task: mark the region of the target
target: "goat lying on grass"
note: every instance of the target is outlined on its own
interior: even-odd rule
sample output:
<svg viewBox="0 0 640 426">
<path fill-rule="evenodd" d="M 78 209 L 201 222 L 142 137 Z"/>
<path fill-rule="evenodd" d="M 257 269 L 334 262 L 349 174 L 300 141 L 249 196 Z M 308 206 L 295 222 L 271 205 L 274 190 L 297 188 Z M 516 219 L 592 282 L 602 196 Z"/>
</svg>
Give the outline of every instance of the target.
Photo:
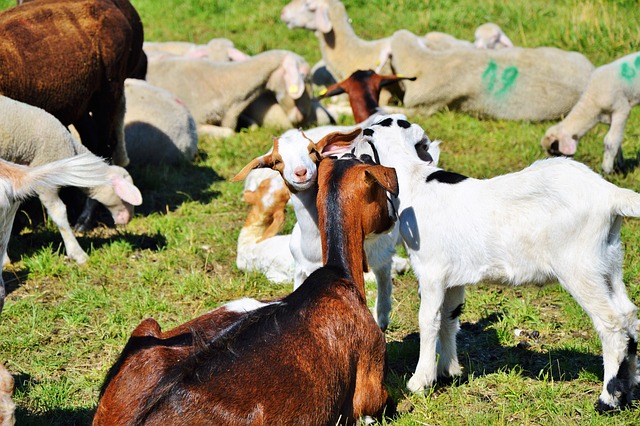
<svg viewBox="0 0 640 426">
<path fill-rule="evenodd" d="M 398 193 L 394 170 L 377 165 L 365 165 L 353 160 L 325 160 L 328 164 L 321 173 L 318 206 L 325 266 L 316 271 L 295 291 L 283 299 L 240 312 L 223 307 L 164 334 L 154 320 L 146 319 L 134 332 L 119 359 L 107 376 L 93 425 L 130 424 L 269 424 L 288 425 L 297 424 L 330 425 L 352 422 L 362 417 L 373 416 L 381 419 L 384 410 L 392 411 L 392 402 L 383 383 L 386 366 L 386 346 L 384 336 L 371 315 L 366 304 L 362 266 L 365 261 L 363 245 L 366 234 L 386 231 L 393 223 L 387 204 L 386 191 Z M 227 322 L 217 320 L 219 314 L 226 316 Z"/>
<path fill-rule="evenodd" d="M 439 169 L 417 156 L 416 147 L 429 140 L 421 127 L 410 123 L 402 116 L 390 116 L 363 131 L 350 148 L 355 155 L 368 154 L 397 171 L 400 192 L 396 204 L 401 235 L 406 243 L 413 270 L 418 278 L 421 300 L 419 314 L 420 336 L 420 355 L 415 373 L 408 383 L 409 390 L 419 391 L 433 384 L 439 376 L 453 376 L 461 373 L 456 351 L 456 334 L 459 327 L 458 320 L 464 301 L 464 285 L 487 281 L 515 285 L 530 283 L 542 284 L 556 280 L 570 293 L 589 315 L 602 342 L 604 365 L 604 386 L 597 405 L 599 412 L 627 406 L 634 388 L 640 381 L 637 370 L 637 309 L 627 295 L 623 281 L 620 230 L 624 216 L 640 217 L 640 195 L 607 182 L 583 164 L 564 158 L 542 160 L 519 172 L 484 180 L 473 179 Z M 440 357 L 436 357 L 436 339 L 440 342 Z"/>
</svg>

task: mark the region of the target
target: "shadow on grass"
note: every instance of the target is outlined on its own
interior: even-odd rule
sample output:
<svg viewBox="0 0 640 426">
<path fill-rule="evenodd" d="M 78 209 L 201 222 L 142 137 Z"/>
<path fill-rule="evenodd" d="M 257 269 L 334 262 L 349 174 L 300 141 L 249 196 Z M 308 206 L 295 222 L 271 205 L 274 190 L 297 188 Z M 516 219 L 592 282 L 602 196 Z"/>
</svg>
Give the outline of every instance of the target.
<svg viewBox="0 0 640 426">
<path fill-rule="evenodd" d="M 584 370 L 602 379 L 602 357 L 574 350 L 552 349 L 547 352 L 540 352 L 529 349 L 528 339 L 524 339 L 517 346 L 503 346 L 500 342 L 496 330 L 490 327 L 500 319 L 499 314 L 492 314 L 475 323 L 461 323 L 461 329 L 457 336 L 458 358 L 464 368 L 463 376 L 454 381 L 458 383 L 465 383 L 470 375 L 477 377 L 515 368 L 520 368 L 523 376 L 535 379 L 561 381 L 569 381 L 577 379 Z M 400 342 L 388 342 L 389 369 L 399 377 L 410 378 L 415 369 L 419 354 L 419 333 L 411 333 Z M 444 381 L 438 385 L 449 385 L 452 381 Z"/>
</svg>

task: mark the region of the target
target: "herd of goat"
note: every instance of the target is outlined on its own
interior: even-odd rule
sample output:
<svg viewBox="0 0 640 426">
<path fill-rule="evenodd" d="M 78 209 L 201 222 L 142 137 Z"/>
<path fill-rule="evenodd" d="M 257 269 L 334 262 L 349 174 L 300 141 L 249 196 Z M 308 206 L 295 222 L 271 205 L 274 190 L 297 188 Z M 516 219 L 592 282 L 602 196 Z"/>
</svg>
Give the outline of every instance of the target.
<svg viewBox="0 0 640 426">
<path fill-rule="evenodd" d="M 290 27 L 314 31 L 323 59 L 312 67 L 296 53 L 274 49 L 250 57 L 224 38 L 205 44 L 145 41 L 141 19 L 129 0 L 32 0 L 0 12 L 0 246 L 4 265 L 14 217 L 21 200 L 36 194 L 61 233 L 67 255 L 79 264 L 89 260 L 74 235 L 58 190 L 65 185 L 82 188 L 87 197 L 76 228 L 90 228 L 97 203 L 107 207 L 115 224 L 128 224 L 143 196 L 124 167 L 132 163 L 170 164 L 194 159 L 199 135 L 227 136 L 243 126 L 262 125 L 286 128 L 266 153 L 252 160 L 231 179 L 244 182 L 244 198 L 251 208 L 238 239 L 236 267 L 261 272 L 275 282 L 293 282 L 293 293 L 275 300 L 240 298 L 166 332 L 150 317 L 137 326 L 103 383 L 93 425 L 190 424 L 331 424 L 378 420 L 395 415 L 395 403 L 385 387 L 386 355 L 385 331 L 390 322 L 392 276 L 411 268 L 419 281 L 420 355 L 407 389 L 420 393 L 441 379 L 462 374 L 455 344 L 466 286 L 485 281 L 511 285 L 559 282 L 588 314 L 603 345 L 604 382 L 595 408 L 602 412 L 628 407 L 640 380 L 637 363 L 638 317 L 623 283 L 621 229 L 623 217 L 640 217 L 640 194 L 613 185 L 586 166 L 564 156 L 574 156 L 581 137 L 599 122 L 608 123 L 602 168 L 606 174 L 622 166 L 622 139 L 631 108 L 640 102 L 640 53 L 633 53 L 596 69 L 584 55 L 551 47 L 519 48 L 493 23 L 479 26 L 474 43 L 434 31 L 421 37 L 403 29 L 384 39 L 369 41 L 357 37 L 339 0 L 293 0 L 282 9 L 281 20 Z M 533 121 L 560 120 L 542 136 L 542 148 L 559 158 L 543 159 L 518 172 L 481 180 L 438 169 L 440 146 L 406 116 L 432 113 L 445 107 L 490 118 Z M 14 424 L 13 376 L 0 364 L 0 424 Z M 356 125 L 336 126 L 331 106 L 319 100 L 346 93 Z M 370 269 L 378 286 L 373 316 L 366 302 L 365 273 Z M 292 203 L 297 221 L 290 235 L 280 235 L 287 203 Z M 403 244 L 409 259 L 396 256 L 396 245 Z M 0 276 L 0 313 L 6 292 Z M 312 82 L 326 88 L 313 98 Z"/>
</svg>

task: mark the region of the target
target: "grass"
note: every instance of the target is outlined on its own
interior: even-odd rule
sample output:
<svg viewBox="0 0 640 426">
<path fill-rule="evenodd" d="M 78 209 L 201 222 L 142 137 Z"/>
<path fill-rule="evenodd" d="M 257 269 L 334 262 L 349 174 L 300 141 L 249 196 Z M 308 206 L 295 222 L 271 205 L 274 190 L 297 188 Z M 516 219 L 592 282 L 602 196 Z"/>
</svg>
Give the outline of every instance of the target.
<svg viewBox="0 0 640 426">
<path fill-rule="evenodd" d="M 131 168 L 131 172 L 145 199 L 132 223 L 120 230 L 102 226 L 79 237 L 80 244 L 90 253 L 90 262 L 80 267 L 66 260 L 56 227 L 42 219 L 42 208 L 20 211 L 18 220 L 28 225 L 10 240 L 9 255 L 15 262 L 3 271 L 9 295 L 0 320 L 0 359 L 15 376 L 18 425 L 65 425 L 90 423 L 103 377 L 118 355 L 135 325 L 152 315 L 166 330 L 232 299 L 247 296 L 267 298 L 288 294 L 290 285 L 274 285 L 258 274 L 244 274 L 235 268 L 236 239 L 248 208 L 241 200 L 241 185 L 227 181 L 250 159 L 264 152 L 280 129 L 257 129 L 238 134 L 226 140 L 201 139 L 196 162 L 173 168 Z M 637 425 L 638 408 L 603 417 L 592 408 L 602 386 L 601 346 L 585 313 L 560 286 L 511 288 L 482 285 L 468 289 L 457 349 L 466 374 L 452 385 L 437 386 L 423 394 L 409 394 L 403 389 L 416 364 L 418 351 L 416 279 L 411 274 L 395 279 L 392 322 L 387 334 L 390 366 L 389 387 L 402 412 L 392 425 L 472 425 L 501 424 Z M 494 1 L 351 0 L 345 2 L 354 29 L 362 38 L 380 38 L 401 27 L 421 34 L 434 29 L 472 40 L 474 28 L 486 20 L 499 23 L 518 46 L 551 45 L 584 53 L 597 66 L 640 48 L 637 1 L 568 0 L 557 2 L 534 0 Z M 289 30 L 278 18 L 285 1 L 211 0 L 133 0 L 144 22 L 147 40 L 190 40 L 202 43 L 213 37 L 227 37 L 250 55 L 271 48 L 291 49 L 313 63 L 320 58 L 316 36 L 303 30 Z M 544 156 L 538 143 L 549 123 L 529 123 L 479 119 L 445 110 L 432 116 L 415 116 L 410 119 L 422 125 L 432 139 L 443 139 L 441 167 L 482 179 L 519 169 Z M 640 192 L 640 112 L 636 109 L 628 122 L 623 148 L 631 170 L 605 177 L 614 183 Z M 640 305 L 640 220 L 626 220 L 623 228 L 625 280 L 633 302 Z M 605 126 L 600 125 L 586 135 L 575 158 L 599 171 Z M 376 287 L 368 285 L 368 301 L 372 302 Z M 0 0 L 0 9 L 10 7 L 14 1 Z"/>
</svg>

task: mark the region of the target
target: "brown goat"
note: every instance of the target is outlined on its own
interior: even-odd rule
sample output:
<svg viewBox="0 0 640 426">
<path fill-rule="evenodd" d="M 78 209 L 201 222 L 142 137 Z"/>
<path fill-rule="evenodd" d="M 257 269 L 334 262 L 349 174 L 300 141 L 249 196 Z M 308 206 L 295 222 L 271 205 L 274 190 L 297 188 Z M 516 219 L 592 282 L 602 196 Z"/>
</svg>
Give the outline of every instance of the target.
<svg viewBox="0 0 640 426">
<path fill-rule="evenodd" d="M 0 94 L 42 108 L 56 117 L 65 125 L 75 124 L 84 144 L 95 154 L 108 159 L 114 158 L 115 164 L 124 165 L 128 162 L 123 140 L 124 100 L 124 81 L 126 77 L 144 74 L 145 57 L 142 50 L 143 30 L 140 18 L 129 0 L 36 0 L 0 12 Z"/>
<path fill-rule="evenodd" d="M 380 75 L 371 70 L 359 70 L 354 72 L 346 79 L 328 87 L 317 97 L 320 99 L 331 97 L 344 93 L 348 94 L 351 108 L 353 112 L 355 122 L 359 124 L 378 111 L 380 91 L 383 87 L 388 86 L 401 80 L 415 80 L 415 77 L 407 77 L 395 75 Z"/>
<path fill-rule="evenodd" d="M 381 418 L 385 409 L 392 412 L 393 404 L 384 385 L 386 343 L 366 304 L 362 274 L 364 236 L 369 232 L 383 232 L 391 223 L 384 190 L 398 193 L 394 170 L 375 165 L 366 167 L 354 161 L 335 160 L 336 167 L 328 166 L 320 184 L 319 210 L 327 265 L 316 271 L 295 291 L 283 299 L 243 312 L 234 311 L 231 321 L 217 321 L 215 311 L 163 334 L 154 320 L 145 320 L 136 330 L 107 378 L 94 420 L 94 425 L 150 424 L 290 425 L 297 424 L 330 425 L 352 422 L 365 415 Z M 358 168 L 367 168 L 357 174 L 350 171 L 351 164 Z M 341 184 L 333 185 L 332 171 Z M 341 247 L 349 248 L 349 254 L 342 256 Z M 351 212 L 345 217 L 335 212 Z"/>
</svg>

